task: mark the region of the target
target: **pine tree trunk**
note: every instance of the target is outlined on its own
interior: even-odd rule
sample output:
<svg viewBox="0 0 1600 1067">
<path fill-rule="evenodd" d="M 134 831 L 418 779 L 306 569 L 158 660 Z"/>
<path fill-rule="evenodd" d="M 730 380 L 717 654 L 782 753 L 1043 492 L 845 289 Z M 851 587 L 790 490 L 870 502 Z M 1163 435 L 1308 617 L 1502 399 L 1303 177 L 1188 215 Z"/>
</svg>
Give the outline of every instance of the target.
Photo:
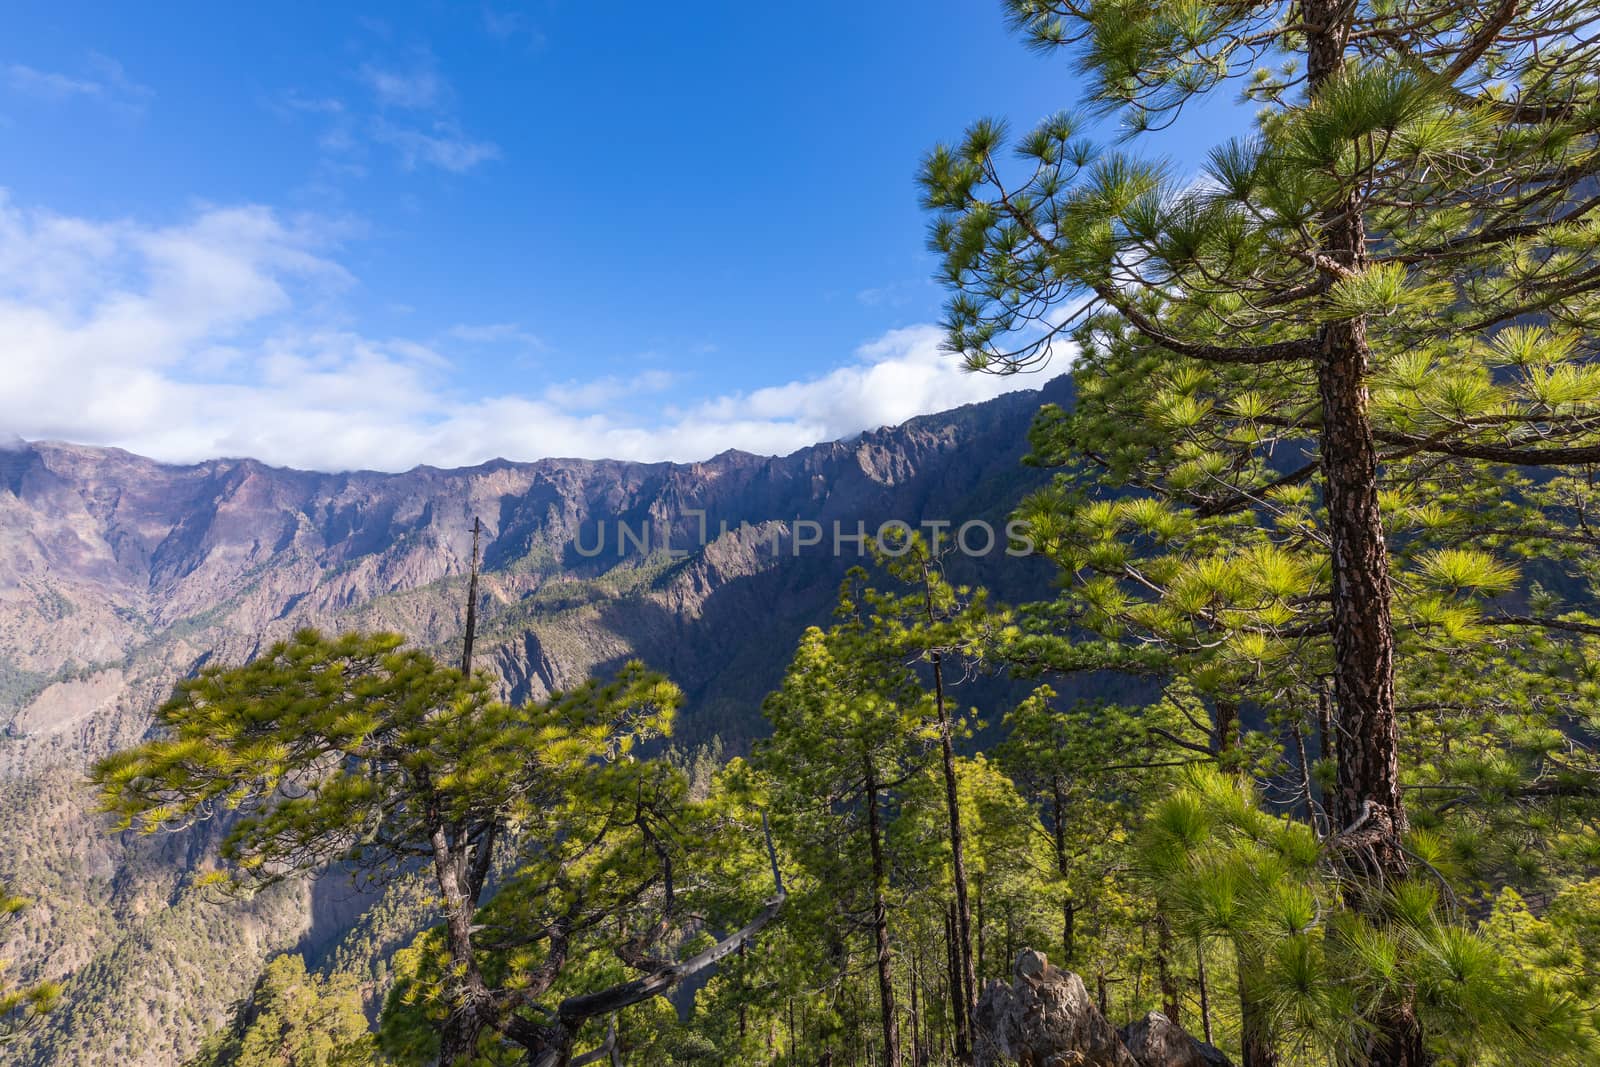
<svg viewBox="0 0 1600 1067">
<path fill-rule="evenodd" d="M 941 652 L 933 651 L 929 656 L 933 675 L 936 714 L 941 750 L 941 768 L 944 781 L 956 907 L 955 922 L 961 983 L 961 1002 L 964 1015 L 969 1018 L 976 1005 L 977 991 L 976 971 L 973 959 L 972 918 L 967 896 L 965 848 L 952 739 L 952 726 L 947 705 Z M 932 595 L 934 575 L 926 558 L 922 566 L 925 616 L 930 627 L 936 620 Z M 932 547 L 938 550 L 937 538 Z"/>
<path fill-rule="evenodd" d="M 1064 788 L 1061 776 L 1057 774 L 1052 776 L 1053 821 L 1052 834 L 1058 875 L 1065 882 L 1069 875 L 1070 869 L 1066 848 L 1064 820 L 1065 811 Z M 1070 968 L 1075 954 L 1075 908 L 1069 896 L 1062 904 L 1062 968 Z"/>
<path fill-rule="evenodd" d="M 1301 725 L 1297 721 L 1292 728 L 1292 737 L 1295 745 L 1298 771 L 1300 778 L 1300 790 L 1305 822 L 1321 837 L 1322 833 L 1318 824 L 1307 750 Z"/>
<path fill-rule="evenodd" d="M 1156 960 L 1159 984 L 1162 1000 L 1162 1011 L 1172 1023 L 1181 1026 L 1181 1000 L 1177 981 L 1172 972 L 1172 943 L 1171 928 L 1164 915 L 1158 913 L 1156 918 L 1157 946 Z"/>
<path fill-rule="evenodd" d="M 911 1027 L 911 1067 L 920 1067 L 924 1061 L 923 1048 L 923 1035 L 919 1007 L 919 964 L 916 941 L 913 939 L 910 950 L 910 973 L 908 985 L 909 995 L 909 1015 Z"/>
<path fill-rule="evenodd" d="M 1260 1007 L 1243 1001 L 1241 1007 L 1247 1010 L 1242 1019 L 1241 1051 L 1242 1067 L 1276 1067 L 1278 1059 L 1275 1047 L 1263 1028 Z"/>
<path fill-rule="evenodd" d="M 1399 781 L 1390 572 L 1378 495 L 1377 460 L 1366 381 L 1371 357 L 1364 318 L 1335 321 L 1321 327 L 1317 377 L 1322 410 L 1321 462 L 1332 559 L 1336 788 L 1331 816 L 1341 853 L 1358 876 L 1351 886 L 1352 903 L 1367 909 L 1376 907 L 1377 890 L 1407 874 L 1408 862 L 1400 843 L 1407 826 Z M 1306 35 L 1308 89 L 1313 99 L 1343 70 L 1352 10 L 1340 0 L 1306 0 L 1302 9 Z M 1370 1067 L 1419 1067 L 1428 1062 L 1419 1025 L 1409 1000 L 1383 1008 L 1365 1060 Z M 1322 213 L 1322 252 L 1342 268 L 1360 271 L 1367 261 L 1361 201 L 1355 193 Z"/>
<path fill-rule="evenodd" d="M 1390 571 L 1378 496 L 1377 458 L 1366 378 L 1370 354 L 1365 320 L 1360 317 L 1326 324 L 1320 331 L 1321 352 L 1317 372 L 1322 411 L 1321 463 L 1332 556 L 1332 604 L 1338 788 L 1334 800 L 1336 831 L 1347 831 L 1360 821 L 1366 846 L 1361 857 L 1369 875 L 1386 880 L 1404 876 L 1408 865 L 1398 843 L 1406 825 L 1399 784 Z M 1349 29 L 1347 7 L 1339 0 L 1307 0 L 1305 22 L 1316 29 L 1307 34 L 1309 88 L 1313 97 L 1342 70 Z M 1344 269 L 1360 270 L 1366 262 L 1364 223 L 1355 194 L 1322 213 L 1322 252 Z"/>
<path fill-rule="evenodd" d="M 738 975 L 738 984 L 740 988 L 738 1015 L 738 1029 L 740 1038 L 744 1039 L 747 1035 L 747 991 L 744 987 L 747 983 L 745 967 L 747 962 L 747 942 L 741 942 L 738 949 L 739 964 Z"/>
<path fill-rule="evenodd" d="M 1215 712 L 1213 747 L 1219 756 L 1230 754 L 1237 746 L 1239 730 L 1238 703 L 1230 699 L 1218 697 L 1214 700 Z"/>
<path fill-rule="evenodd" d="M 956 941 L 956 905 L 952 901 L 946 910 L 945 925 L 948 977 L 947 982 L 951 1014 L 954 1025 L 954 1047 L 957 1061 L 966 1062 L 969 1056 L 968 1031 L 971 1016 L 962 1011 L 963 998 L 961 992 L 961 968 Z"/>
<path fill-rule="evenodd" d="M 489 1013 L 489 994 L 477 964 L 472 938 L 472 926 L 477 901 L 469 899 L 463 885 L 462 856 L 451 845 L 443 827 L 437 825 L 430 836 L 433 853 L 435 877 L 445 918 L 446 943 L 457 976 L 449 992 L 449 1012 L 440 1027 L 440 1049 L 438 1061 L 440 1067 L 449 1067 L 475 1059 L 478 1041 Z"/>
<path fill-rule="evenodd" d="M 1241 953 L 1238 960 L 1238 983 L 1241 1017 L 1241 1047 L 1243 1067 L 1276 1067 L 1279 1059 L 1269 1023 L 1261 1006 L 1250 991 L 1251 974 L 1259 969 L 1258 962 Z"/>
<path fill-rule="evenodd" d="M 984 906 L 983 879 L 981 872 L 975 882 L 976 893 L 974 941 L 976 952 L 976 965 L 977 973 L 981 975 L 985 964 L 984 935 Z"/>
<path fill-rule="evenodd" d="M 889 939 L 885 891 L 887 878 L 882 846 L 876 770 L 869 755 L 865 762 L 865 788 L 873 884 L 872 901 L 878 982 L 879 986 L 886 1067 L 900 1067 L 900 1055 L 898 1025 L 892 969 L 892 951 Z"/>
<path fill-rule="evenodd" d="M 1405 876 L 1407 865 L 1399 844 L 1405 825 L 1399 779 L 1389 565 L 1378 501 L 1376 455 L 1369 415 L 1366 383 L 1367 349 L 1364 324 L 1358 321 L 1332 324 L 1323 329 L 1324 361 L 1318 372 L 1323 411 L 1322 462 L 1332 551 L 1334 666 L 1338 763 L 1334 819 L 1338 832 L 1360 827 L 1362 847 L 1356 857 L 1363 873 L 1385 881 Z M 1359 222 L 1345 228 L 1359 230 Z"/>
<path fill-rule="evenodd" d="M 947 708 L 942 668 L 942 657 L 936 652 L 931 656 L 941 752 L 941 763 L 944 782 L 956 909 L 956 940 L 960 969 L 962 1010 L 969 1018 L 976 1005 L 977 984 L 972 945 L 972 915 L 968 900 L 964 837 L 960 810 L 958 785 L 952 739 L 952 727 Z M 932 622 L 932 602 L 930 591 L 927 602 L 929 618 Z"/>
</svg>

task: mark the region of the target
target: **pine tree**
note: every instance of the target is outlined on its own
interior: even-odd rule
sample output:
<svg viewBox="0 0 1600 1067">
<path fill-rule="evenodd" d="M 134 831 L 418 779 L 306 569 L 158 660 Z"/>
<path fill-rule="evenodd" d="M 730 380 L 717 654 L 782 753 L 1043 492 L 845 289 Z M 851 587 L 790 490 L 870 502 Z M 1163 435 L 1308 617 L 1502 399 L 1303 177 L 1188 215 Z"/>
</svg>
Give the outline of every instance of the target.
<svg viewBox="0 0 1600 1067">
<path fill-rule="evenodd" d="M 1004 127 L 988 121 L 929 157 L 923 179 L 947 282 L 958 291 L 949 308 L 950 344 L 976 368 L 1011 372 L 1041 363 L 1074 338 L 1089 362 L 1076 373 L 1082 389 L 1099 369 L 1113 400 L 1045 445 L 1047 462 L 1097 465 L 1136 499 L 1039 501 L 1032 517 L 1058 521 L 1054 552 L 1079 579 L 1086 620 L 1113 639 L 1158 640 L 1181 652 L 1187 672 L 1232 708 L 1245 682 L 1264 692 L 1285 719 L 1310 705 L 1317 690 L 1291 668 L 1306 644 L 1332 691 L 1328 817 L 1350 873 L 1350 901 L 1374 914 L 1413 868 L 1403 787 L 1403 708 L 1444 702 L 1396 696 L 1409 670 L 1427 689 L 1434 635 L 1457 647 L 1511 633 L 1569 674 L 1599 627 L 1585 615 L 1489 603 L 1513 589 L 1506 553 L 1593 542 L 1582 519 L 1593 503 L 1586 468 L 1599 460 L 1600 212 L 1600 38 L 1591 4 L 1305 3 L 1256 5 L 1008 0 L 1013 21 L 1037 47 L 1068 50 L 1090 77 L 1090 104 L 1123 117 L 1130 136 L 1179 120 L 1191 100 L 1235 86 L 1262 106 L 1254 134 L 1213 150 L 1202 181 L 1182 184 L 1160 167 L 1090 145 L 1069 116 L 1054 117 L 1015 144 L 1020 168 L 1003 159 Z M 1414 1005 L 1404 994 L 1377 1007 L 1365 1062 L 1416 1065 L 1429 1057 Z M 1517 507 L 1496 508 L 1495 479 L 1558 466 L 1575 473 L 1535 476 Z M 1593 791 L 1593 764 L 1581 755 L 1573 792 Z"/>
<path fill-rule="evenodd" d="M 897 594 L 864 589 L 861 597 L 870 608 L 865 637 L 876 645 L 874 653 L 886 667 L 909 660 L 926 665 L 931 691 L 932 732 L 938 743 L 953 894 L 953 917 L 959 1008 L 957 1013 L 956 1054 L 963 1061 L 970 1055 L 971 1037 L 967 1027 L 978 996 L 972 907 L 969 901 L 968 848 L 962 822 L 961 785 L 956 767 L 955 741 L 967 728 L 966 717 L 954 700 L 953 683 L 979 666 L 991 646 L 1013 630 L 1005 612 L 990 612 L 986 593 L 952 585 L 944 575 L 944 558 L 951 549 L 940 544 L 937 534 L 932 545 L 917 535 L 877 553 L 877 563 L 907 591 Z"/>
<path fill-rule="evenodd" d="M 0 1049 L 14 1041 L 26 1031 L 38 1025 L 60 999 L 61 987 L 55 982 L 40 982 L 18 986 L 5 975 L 5 959 L 0 959 Z M 28 900 L 12 893 L 6 884 L 0 882 L 0 939 L 6 934 L 17 918 L 30 905 Z"/>
<path fill-rule="evenodd" d="M 372 1036 L 363 1013 L 360 990 L 350 976 L 328 979 L 308 972 L 301 956 L 286 953 L 269 962 L 231 1029 L 206 1043 L 201 1053 L 190 1062 L 190 1067 L 277 1067 L 286 1063 L 299 1067 L 374 1067 L 378 1062 Z"/>
<path fill-rule="evenodd" d="M 896 997 L 888 830 L 898 808 L 897 795 L 927 755 L 925 698 L 909 670 L 882 672 L 846 595 L 844 622 L 826 632 L 814 627 L 806 632 L 780 688 L 768 698 L 765 707 L 774 735 L 759 747 L 756 762 L 783 791 L 780 825 L 785 839 L 794 843 L 825 901 L 842 908 L 846 918 L 853 909 L 851 887 L 864 891 L 865 928 L 870 929 L 885 1063 L 897 1067 L 901 1061 L 900 1012 Z"/>
<path fill-rule="evenodd" d="M 386 883 L 420 860 L 431 876 L 443 921 L 414 956 L 407 992 L 423 1004 L 432 1035 L 422 1043 L 443 1064 L 467 1063 L 488 1042 L 504 1040 L 544 1063 L 564 1059 L 586 1024 L 658 995 L 729 954 L 771 919 L 783 901 L 781 888 L 744 927 L 683 959 L 673 957 L 687 924 L 716 902 L 696 891 L 738 831 L 721 810 L 689 801 L 685 777 L 662 762 L 633 758 L 635 745 L 668 731 L 680 693 L 665 680 L 631 663 L 610 683 L 591 682 L 515 708 L 490 699 L 484 682 L 403 647 L 399 636 L 351 634 L 332 639 L 305 630 L 243 667 L 211 666 L 181 683 L 157 714 L 157 738 L 101 761 L 93 772 L 105 806 L 126 827 L 153 833 L 232 811 L 222 851 L 230 884 L 248 890 L 339 864 Z M 598 950 L 640 977 L 603 973 L 596 985 L 571 989 L 552 1007 L 541 999 L 586 969 Z M 489 898 L 490 875 L 502 866 L 510 870 Z"/>
</svg>

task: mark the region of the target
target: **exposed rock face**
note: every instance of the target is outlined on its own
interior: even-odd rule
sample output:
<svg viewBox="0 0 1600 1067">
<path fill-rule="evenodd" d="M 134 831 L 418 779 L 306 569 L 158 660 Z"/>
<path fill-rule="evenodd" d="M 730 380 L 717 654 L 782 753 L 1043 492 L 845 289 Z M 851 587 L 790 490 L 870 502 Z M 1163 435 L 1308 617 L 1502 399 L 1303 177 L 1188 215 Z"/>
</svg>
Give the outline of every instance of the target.
<svg viewBox="0 0 1600 1067">
<path fill-rule="evenodd" d="M 1193 1037 L 1159 1011 L 1151 1011 L 1146 1016 L 1127 1025 L 1121 1032 L 1124 1043 L 1142 1067 L 1232 1067 L 1231 1061 L 1218 1049 Z"/>
<path fill-rule="evenodd" d="M 1040 393 L 1017 394 L 774 458 L 729 451 L 705 462 L 685 464 L 556 459 L 393 474 L 303 472 L 226 458 L 182 467 L 158 463 L 114 449 L 37 442 L 0 448 L 0 729 L 14 740 L 83 732 L 90 722 L 143 717 L 152 702 L 140 683 L 155 678 L 159 693 L 203 658 L 238 661 L 301 626 L 393 629 L 426 646 L 447 646 L 459 635 L 473 519 L 484 523 L 485 604 L 480 606 L 480 665 L 494 670 L 512 697 L 537 696 L 632 654 L 673 675 L 691 699 L 681 726 L 699 735 L 697 717 L 725 716 L 738 701 L 748 722 L 803 625 L 824 617 L 846 566 L 865 560 L 864 546 L 847 538 L 886 522 L 1004 520 L 1004 511 L 1043 476 L 1020 468 L 1027 422 L 1042 399 L 1066 400 L 1066 385 L 1057 381 Z M 765 670 L 730 669 L 730 654 L 752 642 L 780 638 Z M 12 744 L 0 753 L 0 779 L 35 762 L 33 746 Z M 978 566 L 966 577 L 1007 580 L 1027 569 Z M 999 529 L 993 565 L 1004 559 L 1005 537 Z M 62 681 L 84 684 L 38 699 Z"/>
<path fill-rule="evenodd" d="M 1041 953 L 1026 949 L 1017 956 L 1012 985 L 990 980 L 980 997 L 974 1016 L 975 1067 L 998 1067 L 1015 1064 L 1019 1067 L 1232 1067 L 1225 1055 L 1211 1046 L 1197 1041 L 1157 1011 L 1117 1032 L 1099 1012 L 1079 975 L 1053 967 Z"/>
<path fill-rule="evenodd" d="M 1000 1067 L 1013 1062 L 1021 1067 L 1145 1067 L 1136 1061 L 1113 1028 L 1099 1012 L 1079 975 L 1052 967 L 1042 954 L 1026 949 L 1016 959 L 1012 986 L 991 979 L 980 997 L 974 1016 L 975 1067 Z"/>
</svg>

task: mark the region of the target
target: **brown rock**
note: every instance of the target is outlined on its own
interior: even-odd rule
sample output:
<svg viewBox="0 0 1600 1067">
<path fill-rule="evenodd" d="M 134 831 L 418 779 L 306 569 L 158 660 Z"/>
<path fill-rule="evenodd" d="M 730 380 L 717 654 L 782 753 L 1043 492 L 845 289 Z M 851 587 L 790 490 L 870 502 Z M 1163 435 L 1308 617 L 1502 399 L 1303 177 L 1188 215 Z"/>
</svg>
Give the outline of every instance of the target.
<svg viewBox="0 0 1600 1067">
<path fill-rule="evenodd" d="M 1079 975 L 1052 967 L 1041 953 L 1025 949 L 1018 957 L 1014 969 L 1015 981 L 1009 986 L 994 980 L 985 987 L 974 1013 L 975 1067 L 992 1067 L 1012 1063 L 1025 1067 L 1143 1067 L 1124 1045 L 1115 1029 L 1101 1016 Z"/>
<path fill-rule="evenodd" d="M 1143 1018 L 1132 1022 L 1121 1031 L 1122 1040 L 1141 1067 L 1232 1067 L 1231 1061 L 1218 1049 L 1193 1037 L 1159 1011 L 1152 1011 Z"/>
</svg>

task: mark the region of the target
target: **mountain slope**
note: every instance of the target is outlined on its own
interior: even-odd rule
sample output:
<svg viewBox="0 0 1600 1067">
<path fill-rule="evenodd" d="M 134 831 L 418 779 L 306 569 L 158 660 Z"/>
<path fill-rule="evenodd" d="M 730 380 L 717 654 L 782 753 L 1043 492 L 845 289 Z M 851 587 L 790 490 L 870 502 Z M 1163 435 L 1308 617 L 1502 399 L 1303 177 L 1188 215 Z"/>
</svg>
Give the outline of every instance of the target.
<svg viewBox="0 0 1600 1067">
<path fill-rule="evenodd" d="M 354 927 L 373 945 L 394 934 L 361 917 L 373 902 L 328 879 L 247 904 L 213 902 L 191 884 L 211 857 L 215 828 L 143 842 L 107 837 L 80 780 L 88 761 L 139 737 L 173 680 L 209 660 L 240 661 L 300 626 L 394 630 L 452 657 L 461 631 L 473 519 L 482 520 L 484 571 L 476 668 L 490 672 L 510 699 L 536 696 L 637 656 L 674 677 L 689 695 L 677 735 L 680 746 L 719 736 L 736 750 L 760 731 L 759 699 L 775 682 L 804 625 L 825 621 L 844 570 L 863 559 L 848 536 L 889 522 L 988 520 L 999 538 L 988 556 L 954 560 L 955 575 L 1017 596 L 1049 573 L 1035 562 L 1005 559 L 1004 513 L 1041 475 L 1020 466 L 1028 423 L 1042 396 L 1029 391 L 773 458 L 732 452 L 695 464 L 554 460 L 392 474 L 300 472 L 235 459 L 172 467 L 110 449 L 39 443 L 0 451 L 0 842 L 0 874 L 41 901 L 0 956 L 14 957 L 23 973 L 69 980 L 68 1002 L 22 1062 L 175 1064 L 248 988 L 265 957 L 288 946 L 323 953 Z M 1043 399 L 1068 399 L 1065 379 L 1047 384 Z"/>
</svg>

